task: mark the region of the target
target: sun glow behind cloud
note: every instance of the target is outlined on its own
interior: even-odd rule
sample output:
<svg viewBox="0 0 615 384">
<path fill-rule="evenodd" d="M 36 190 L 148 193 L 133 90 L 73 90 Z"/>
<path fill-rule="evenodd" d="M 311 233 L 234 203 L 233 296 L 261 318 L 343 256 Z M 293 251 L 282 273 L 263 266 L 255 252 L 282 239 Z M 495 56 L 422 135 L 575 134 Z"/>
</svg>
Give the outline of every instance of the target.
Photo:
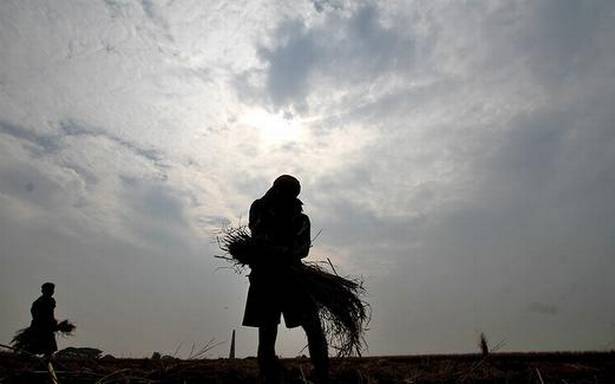
<svg viewBox="0 0 615 384">
<path fill-rule="evenodd" d="M 305 131 L 300 120 L 293 116 L 286 116 L 282 113 L 271 113 L 263 109 L 257 108 L 253 108 L 246 112 L 240 122 L 258 131 L 259 138 L 266 147 L 273 147 L 282 145 L 293 142 L 299 142 L 305 139 Z"/>
</svg>

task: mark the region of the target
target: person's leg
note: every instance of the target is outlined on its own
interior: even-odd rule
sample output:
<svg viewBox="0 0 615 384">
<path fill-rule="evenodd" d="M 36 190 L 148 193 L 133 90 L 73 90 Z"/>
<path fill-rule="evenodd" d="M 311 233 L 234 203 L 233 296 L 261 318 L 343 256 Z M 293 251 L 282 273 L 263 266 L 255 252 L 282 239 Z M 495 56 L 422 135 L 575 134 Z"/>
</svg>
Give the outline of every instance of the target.
<svg viewBox="0 0 615 384">
<path fill-rule="evenodd" d="M 258 340 L 258 355 L 257 355 L 260 373 L 260 374 L 266 384 L 279 382 L 280 371 L 279 363 L 275 353 L 275 344 L 277 336 L 278 324 L 273 323 L 262 326 L 259 327 Z"/>
<path fill-rule="evenodd" d="M 304 329 L 308 340 L 308 346 L 311 360 L 314 366 L 315 371 L 319 384 L 323 384 L 328 383 L 329 374 L 328 373 L 329 365 L 328 350 L 326 338 L 319 317 L 315 316 L 303 324 Z"/>
</svg>

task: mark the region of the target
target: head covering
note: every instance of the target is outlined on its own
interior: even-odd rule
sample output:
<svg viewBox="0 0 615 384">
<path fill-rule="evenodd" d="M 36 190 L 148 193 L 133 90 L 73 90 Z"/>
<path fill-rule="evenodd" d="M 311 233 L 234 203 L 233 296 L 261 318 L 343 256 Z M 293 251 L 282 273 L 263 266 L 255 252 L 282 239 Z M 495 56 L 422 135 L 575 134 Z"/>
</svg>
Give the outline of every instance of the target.
<svg viewBox="0 0 615 384">
<path fill-rule="evenodd" d="M 278 177 L 273 183 L 272 189 L 275 189 L 279 194 L 287 196 L 296 198 L 299 194 L 301 189 L 299 181 L 294 177 L 290 175 L 285 174 Z"/>
<path fill-rule="evenodd" d="M 45 282 L 41 287 L 41 289 L 51 289 L 55 288 L 55 284 L 51 282 Z"/>
<path fill-rule="evenodd" d="M 43 292 L 43 294 L 47 293 L 51 294 L 54 292 L 55 288 L 55 284 L 50 282 L 45 282 L 41 287 L 41 292 Z"/>
</svg>

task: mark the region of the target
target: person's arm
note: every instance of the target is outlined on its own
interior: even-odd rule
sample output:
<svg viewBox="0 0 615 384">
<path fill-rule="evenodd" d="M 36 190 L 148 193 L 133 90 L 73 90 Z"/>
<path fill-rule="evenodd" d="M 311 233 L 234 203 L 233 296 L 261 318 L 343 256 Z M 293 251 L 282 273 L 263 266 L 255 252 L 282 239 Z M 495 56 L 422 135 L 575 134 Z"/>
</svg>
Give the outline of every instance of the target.
<svg viewBox="0 0 615 384">
<path fill-rule="evenodd" d="M 260 264 L 265 264 L 273 262 L 277 262 L 278 258 L 287 252 L 288 248 L 271 243 L 268 237 L 267 226 L 265 218 L 265 206 L 260 200 L 256 200 L 251 205 L 249 213 L 249 222 L 248 226 L 251 232 L 252 238 L 257 241 L 259 252 L 257 256 L 258 262 Z"/>
<path fill-rule="evenodd" d="M 253 237 L 259 237 L 261 234 L 262 215 L 261 211 L 262 209 L 260 201 L 256 200 L 251 204 L 249 212 L 249 221 L 248 226 L 250 230 Z"/>
<path fill-rule="evenodd" d="M 310 221 L 307 215 L 301 214 L 298 218 L 296 222 L 296 228 L 295 237 L 292 249 L 292 256 L 298 260 L 307 257 L 309 250 L 311 246 L 311 226 Z"/>
<path fill-rule="evenodd" d="M 56 302 L 54 298 L 50 298 L 48 304 L 47 302 L 46 315 L 46 320 L 50 326 L 55 327 L 56 327 L 58 322 L 55 317 L 55 313 Z"/>
<path fill-rule="evenodd" d="M 277 253 L 288 250 L 288 247 L 272 243 L 269 238 L 268 234 L 267 225 L 265 221 L 265 206 L 260 200 L 256 200 L 251 205 L 249 213 L 249 222 L 248 226 L 251 232 L 252 238 L 261 241 L 263 247 L 272 252 Z"/>
<path fill-rule="evenodd" d="M 32 303 L 30 311 L 33 320 L 38 320 L 39 316 L 38 304 L 38 300 L 37 300 Z"/>
</svg>

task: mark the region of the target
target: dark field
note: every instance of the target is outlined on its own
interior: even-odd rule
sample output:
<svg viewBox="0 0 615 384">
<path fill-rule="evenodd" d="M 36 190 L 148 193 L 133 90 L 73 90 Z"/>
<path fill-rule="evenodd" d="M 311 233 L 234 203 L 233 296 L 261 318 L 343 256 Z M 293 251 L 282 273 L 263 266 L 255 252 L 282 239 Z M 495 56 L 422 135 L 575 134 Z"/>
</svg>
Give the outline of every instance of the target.
<svg viewBox="0 0 615 384">
<path fill-rule="evenodd" d="M 332 360 L 332 383 L 349 384 L 410 383 L 541 383 L 576 384 L 615 383 L 615 352 L 586 353 L 501 353 L 491 354 L 485 358 L 477 354 L 457 355 L 397 356 L 337 359 Z M 80 383 L 187 383 L 257 383 L 257 366 L 254 358 L 241 359 L 165 360 L 137 359 L 57 360 L 53 362 L 60 384 Z M 50 383 L 51 379 L 44 364 L 39 360 L 3 352 L 0 356 L 0 383 Z M 286 383 L 310 383 L 311 366 L 307 358 L 283 359 L 286 369 Z"/>
</svg>

